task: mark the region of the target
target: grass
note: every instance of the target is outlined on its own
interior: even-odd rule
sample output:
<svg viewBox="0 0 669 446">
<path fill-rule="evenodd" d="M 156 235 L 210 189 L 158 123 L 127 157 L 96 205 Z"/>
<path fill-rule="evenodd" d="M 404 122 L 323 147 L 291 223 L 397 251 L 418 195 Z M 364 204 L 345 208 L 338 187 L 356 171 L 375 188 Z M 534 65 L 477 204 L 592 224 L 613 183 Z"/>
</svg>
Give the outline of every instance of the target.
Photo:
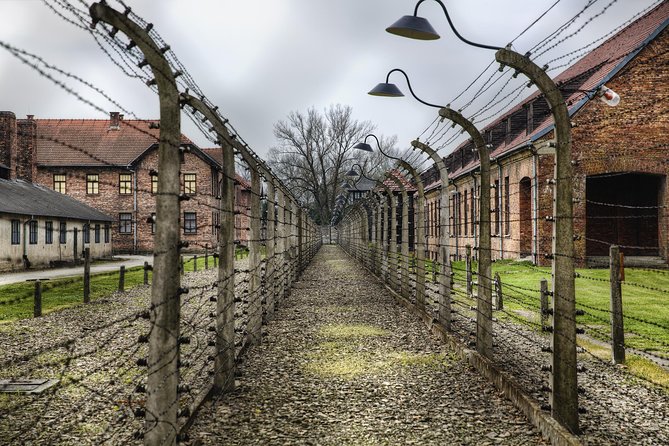
<svg viewBox="0 0 669 446">
<path fill-rule="evenodd" d="M 349 380 L 365 375 L 382 375 L 397 369 L 414 370 L 421 368 L 438 369 L 447 367 L 452 359 L 444 354 L 434 353 L 430 354 L 391 350 L 384 348 L 370 348 L 372 338 L 387 336 L 391 332 L 371 325 L 349 324 L 327 325 L 322 328 L 319 333 L 324 340 L 317 344 L 306 356 L 305 369 L 312 374 L 325 378 L 332 377 Z"/>
<path fill-rule="evenodd" d="M 83 303 L 83 277 L 69 277 L 71 278 L 54 279 L 42 282 L 42 314 L 46 314 L 66 308 L 72 307 Z M 32 317 L 34 305 L 34 283 L 29 282 L 0 286 L 0 324 Z M 119 276 L 118 272 L 91 275 L 90 289 L 92 301 L 106 297 L 118 290 Z M 143 267 L 126 269 L 125 278 L 125 290 L 129 289 L 143 284 Z M 153 275 L 149 271 L 149 281 Z"/>
</svg>

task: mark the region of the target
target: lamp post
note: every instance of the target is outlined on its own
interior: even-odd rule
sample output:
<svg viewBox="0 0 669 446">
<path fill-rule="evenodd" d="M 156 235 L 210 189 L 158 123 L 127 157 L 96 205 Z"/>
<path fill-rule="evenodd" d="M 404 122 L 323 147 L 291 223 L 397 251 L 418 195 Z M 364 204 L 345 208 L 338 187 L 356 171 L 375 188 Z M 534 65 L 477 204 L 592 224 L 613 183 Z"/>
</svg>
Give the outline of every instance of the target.
<svg viewBox="0 0 669 446">
<path fill-rule="evenodd" d="M 435 0 L 441 7 L 452 30 L 459 39 L 472 46 L 496 51 L 495 59 L 503 65 L 507 65 L 526 75 L 543 93 L 550 105 L 554 120 L 556 141 L 553 242 L 552 262 L 554 307 L 554 322 L 552 344 L 553 355 L 551 379 L 552 396 L 551 401 L 552 416 L 573 433 L 579 433 L 576 352 L 575 290 L 573 254 L 573 212 L 571 154 L 571 129 L 567 107 L 558 88 L 544 70 L 531 61 L 527 55 L 522 55 L 510 49 L 510 45 L 505 48 L 474 43 L 462 37 L 455 28 L 442 0 Z M 403 17 L 386 29 L 389 33 L 421 40 L 432 40 L 440 38 L 427 20 L 417 16 L 418 8 L 425 0 L 419 0 L 416 4 L 413 15 Z"/>
<path fill-rule="evenodd" d="M 412 175 L 416 183 L 418 191 L 418 198 L 415 202 L 414 209 L 418 209 L 418 211 L 414 210 L 414 221 L 415 235 L 414 239 L 415 247 L 414 251 L 417 265 L 416 272 L 416 303 L 419 308 L 424 309 L 425 301 L 425 250 L 423 210 L 424 204 L 424 194 L 422 182 L 416 170 L 408 163 L 402 159 L 385 153 L 382 148 L 379 139 L 373 134 L 368 134 L 363 141 L 353 146 L 356 149 L 369 152 L 373 152 L 373 148 L 367 143 L 367 139 L 371 137 L 375 139 L 379 152 L 386 157 L 394 160 Z M 408 226 L 408 206 L 405 218 L 403 209 L 403 233 L 404 231 L 405 219 Z M 407 257 L 404 259 L 408 262 L 408 252 L 406 252 Z M 406 199 L 406 193 L 404 192 L 403 198 Z M 407 238 L 407 248 L 408 246 L 408 236 Z M 408 267 L 407 269 L 407 278 L 408 276 Z"/>
<path fill-rule="evenodd" d="M 481 190 L 479 198 L 480 219 L 479 226 L 479 251 L 477 305 L 477 351 L 488 358 L 492 358 L 492 317 L 491 262 L 490 197 L 490 159 L 489 148 L 485 143 L 482 136 L 476 127 L 460 113 L 451 109 L 427 102 L 417 97 L 413 91 L 407 74 L 402 70 L 397 68 L 388 72 L 385 83 L 380 83 L 368 93 L 372 95 L 391 97 L 404 96 L 396 85 L 389 83 L 390 75 L 394 72 L 399 72 L 404 75 L 411 94 L 415 99 L 424 104 L 439 109 L 439 115 L 459 125 L 466 130 L 474 142 L 479 154 L 481 178 Z M 448 183 L 447 172 L 442 159 L 427 145 L 414 141 L 412 146 L 421 150 L 428 154 L 438 166 L 442 182 L 441 198 L 444 207 L 448 213 L 448 196 L 446 190 Z M 442 291 L 449 296 L 441 306 L 448 314 L 443 314 L 443 318 L 448 321 L 447 328 L 450 324 L 450 270 L 448 270 L 448 288 L 442 287 Z M 448 236 L 445 229 L 448 223 L 448 214 L 440 221 L 441 231 L 440 245 L 446 248 L 445 257 L 448 261 Z"/>
</svg>

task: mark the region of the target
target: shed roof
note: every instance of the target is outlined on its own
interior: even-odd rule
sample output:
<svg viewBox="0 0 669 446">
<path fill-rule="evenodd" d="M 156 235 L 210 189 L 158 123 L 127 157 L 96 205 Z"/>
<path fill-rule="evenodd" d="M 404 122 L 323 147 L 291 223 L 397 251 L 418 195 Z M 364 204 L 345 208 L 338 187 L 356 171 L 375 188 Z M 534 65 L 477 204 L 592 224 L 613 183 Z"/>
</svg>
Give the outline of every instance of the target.
<svg viewBox="0 0 669 446">
<path fill-rule="evenodd" d="M 57 192 L 45 187 L 20 180 L 10 180 L 0 179 L 0 213 L 72 219 L 79 220 L 112 221 L 111 217 L 91 207 L 68 196 Z"/>
</svg>

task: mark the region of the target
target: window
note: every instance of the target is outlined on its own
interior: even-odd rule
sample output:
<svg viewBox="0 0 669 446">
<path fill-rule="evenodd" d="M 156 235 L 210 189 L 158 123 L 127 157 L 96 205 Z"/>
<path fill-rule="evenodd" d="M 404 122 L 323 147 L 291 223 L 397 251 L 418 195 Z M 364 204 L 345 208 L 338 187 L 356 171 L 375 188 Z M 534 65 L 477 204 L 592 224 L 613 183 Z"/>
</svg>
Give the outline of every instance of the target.
<svg viewBox="0 0 669 446">
<path fill-rule="evenodd" d="M 66 238 L 67 232 L 67 224 L 64 220 L 59 223 L 59 243 L 64 245 L 67 241 L 67 236 Z"/>
<path fill-rule="evenodd" d="M 151 193 L 153 194 L 157 194 L 158 192 L 158 175 L 157 173 L 153 173 L 149 176 L 151 176 Z"/>
<path fill-rule="evenodd" d="M 66 193 L 66 175 L 64 174 L 54 174 L 53 177 L 53 187 L 54 191 L 64 194 Z"/>
<path fill-rule="evenodd" d="M 38 240 L 38 222 L 35 220 L 31 220 L 29 223 L 29 243 L 32 244 L 37 244 Z"/>
<path fill-rule="evenodd" d="M 101 237 L 101 228 L 100 224 L 96 224 L 94 228 L 94 233 L 95 243 L 100 243 Z"/>
<path fill-rule="evenodd" d="M 132 234 L 132 213 L 119 213 L 119 234 Z"/>
<path fill-rule="evenodd" d="M 197 234 L 197 220 L 196 213 L 192 212 L 184 212 L 184 234 Z"/>
<path fill-rule="evenodd" d="M 155 234 L 156 228 L 156 213 L 151 213 L 150 224 L 151 230 L 151 234 Z"/>
<path fill-rule="evenodd" d="M 20 244 L 20 232 L 21 224 L 19 220 L 11 220 L 11 244 L 14 245 Z"/>
<path fill-rule="evenodd" d="M 510 235 L 510 189 L 509 178 L 507 175 L 504 179 L 504 235 Z"/>
<path fill-rule="evenodd" d="M 53 242 L 53 222 L 51 221 L 46 221 L 45 224 L 45 244 L 52 244 Z"/>
<path fill-rule="evenodd" d="M 86 193 L 89 194 L 99 194 L 99 175 L 97 174 L 87 174 L 86 177 Z"/>
<path fill-rule="evenodd" d="M 110 225 L 109 223 L 105 223 L 104 230 L 104 243 L 109 243 L 110 241 Z"/>
<path fill-rule="evenodd" d="M 119 194 L 125 195 L 133 193 L 132 192 L 132 174 L 119 174 Z"/>
<path fill-rule="evenodd" d="M 90 224 L 87 223 L 83 225 L 83 232 L 82 230 L 83 236 L 83 243 L 85 244 L 89 244 L 90 242 Z"/>
<path fill-rule="evenodd" d="M 183 188 L 184 193 L 188 195 L 192 195 L 196 193 L 196 174 L 190 173 L 192 174 L 184 174 L 184 190 Z"/>
</svg>

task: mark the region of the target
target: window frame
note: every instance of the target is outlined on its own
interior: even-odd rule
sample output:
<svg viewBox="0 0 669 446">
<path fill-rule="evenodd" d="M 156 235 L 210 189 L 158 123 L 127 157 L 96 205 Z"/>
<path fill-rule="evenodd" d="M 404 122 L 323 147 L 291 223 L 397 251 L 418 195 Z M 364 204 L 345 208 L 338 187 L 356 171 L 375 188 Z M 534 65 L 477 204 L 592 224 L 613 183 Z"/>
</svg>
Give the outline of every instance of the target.
<svg viewBox="0 0 669 446">
<path fill-rule="evenodd" d="M 67 222 L 65 221 L 60 221 L 59 224 L 59 243 L 62 244 L 66 244 L 67 242 Z"/>
<path fill-rule="evenodd" d="M 29 244 L 33 245 L 38 244 L 38 221 L 36 220 L 31 220 L 28 222 L 29 228 Z"/>
<path fill-rule="evenodd" d="M 66 174 L 53 174 L 53 190 L 59 193 L 66 194 Z"/>
<path fill-rule="evenodd" d="M 10 238 L 12 246 L 13 245 L 19 245 L 21 241 L 21 224 L 20 220 L 14 219 L 12 220 L 11 221 L 11 234 Z"/>
<path fill-rule="evenodd" d="M 186 195 L 195 195 L 197 192 L 197 173 L 183 173 L 183 193 Z"/>
<path fill-rule="evenodd" d="M 118 181 L 119 189 L 119 195 L 131 195 L 133 192 L 132 179 L 133 181 L 132 173 L 119 173 L 119 183 Z"/>
<path fill-rule="evenodd" d="M 133 233 L 132 213 L 119 213 L 119 224 L 118 228 L 119 234 L 127 235 Z M 130 218 L 125 218 L 127 216 Z"/>
<path fill-rule="evenodd" d="M 53 221 L 45 221 L 45 244 L 53 244 Z"/>
<path fill-rule="evenodd" d="M 154 195 L 158 193 L 158 174 L 156 173 L 154 174 L 150 174 L 150 178 L 151 182 L 150 190 L 151 194 L 155 194 Z"/>
<path fill-rule="evenodd" d="M 86 195 L 99 195 L 99 174 L 86 174 Z"/>
<path fill-rule="evenodd" d="M 197 234 L 197 212 L 186 212 L 186 210 L 183 214 L 183 235 L 192 235 Z"/>
<path fill-rule="evenodd" d="M 83 244 L 90 244 L 90 224 L 88 223 L 84 223 L 82 228 L 82 232 Z"/>
</svg>

